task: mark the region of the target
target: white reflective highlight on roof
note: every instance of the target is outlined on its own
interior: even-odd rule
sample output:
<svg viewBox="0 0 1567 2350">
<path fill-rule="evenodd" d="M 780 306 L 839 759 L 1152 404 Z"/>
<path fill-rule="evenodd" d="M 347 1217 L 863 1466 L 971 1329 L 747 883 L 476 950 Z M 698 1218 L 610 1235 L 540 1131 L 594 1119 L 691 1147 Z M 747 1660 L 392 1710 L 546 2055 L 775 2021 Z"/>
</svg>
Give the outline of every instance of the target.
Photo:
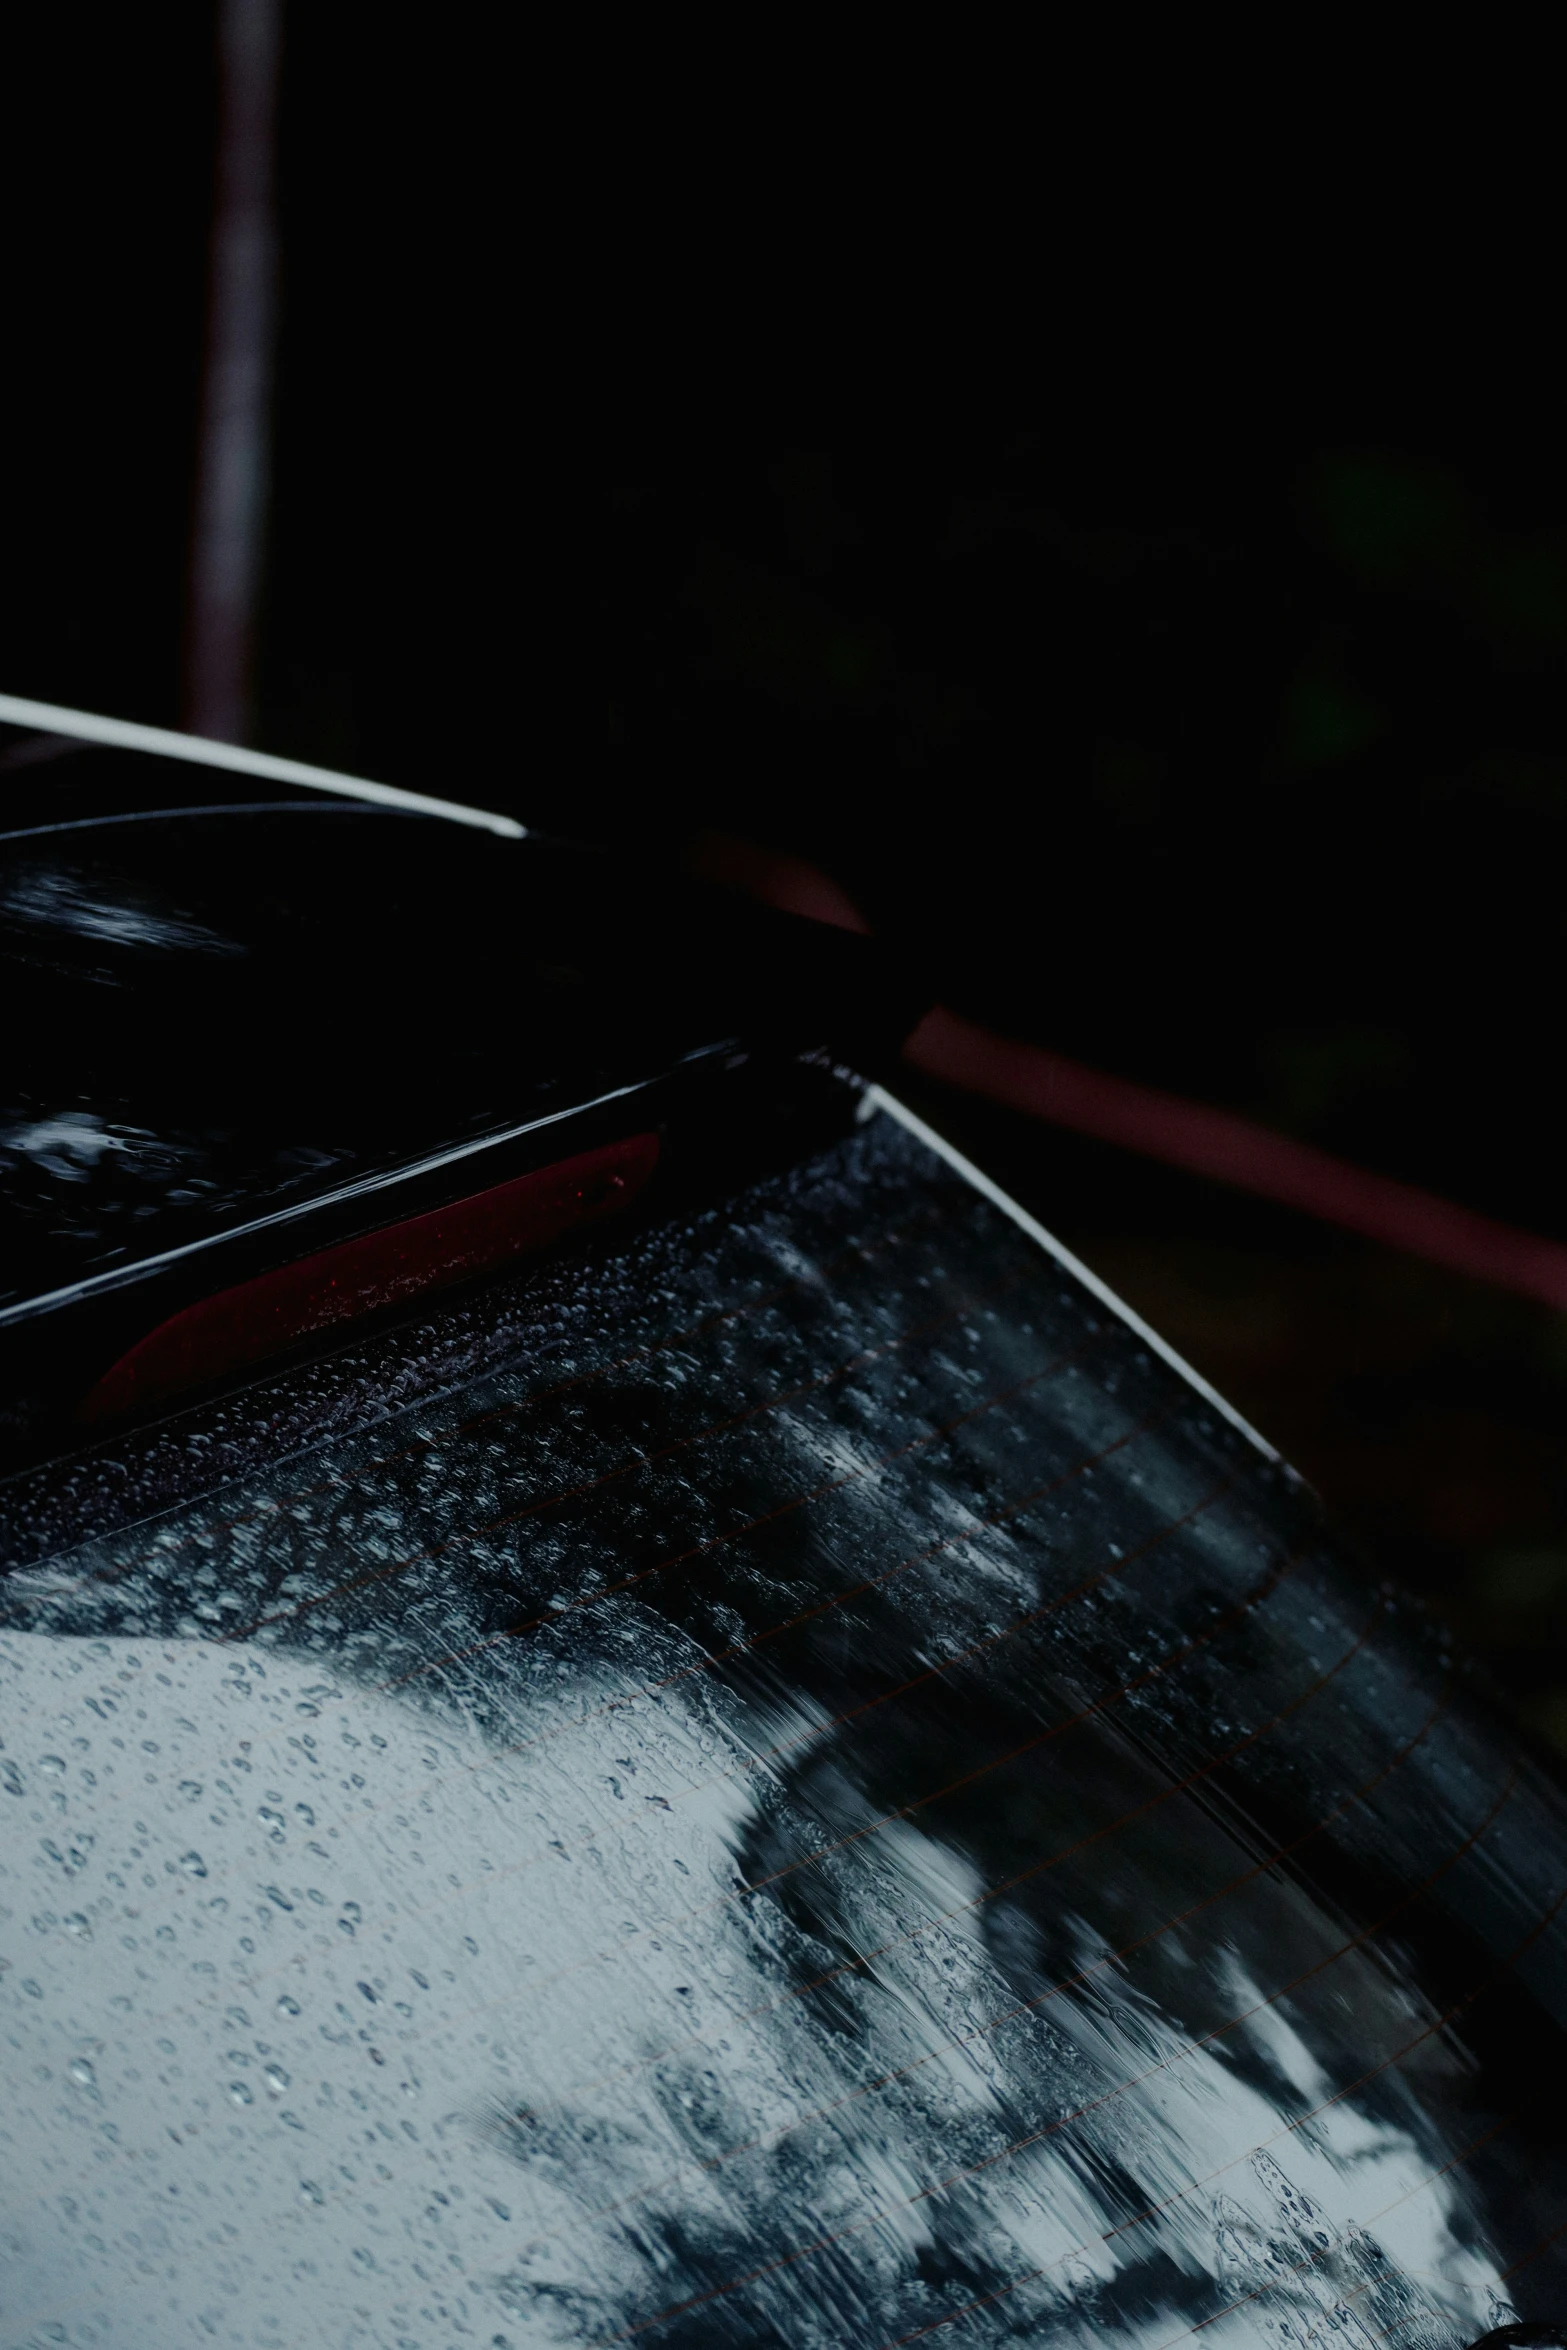
<svg viewBox="0 0 1567 2350">
<path fill-rule="evenodd" d="M 446 819 L 512 839 L 526 838 L 526 828 L 508 816 L 232 744 L 0 693 L 0 722 L 56 734 L 99 746 L 137 751 L 240 774 L 251 775 Z"/>
</svg>

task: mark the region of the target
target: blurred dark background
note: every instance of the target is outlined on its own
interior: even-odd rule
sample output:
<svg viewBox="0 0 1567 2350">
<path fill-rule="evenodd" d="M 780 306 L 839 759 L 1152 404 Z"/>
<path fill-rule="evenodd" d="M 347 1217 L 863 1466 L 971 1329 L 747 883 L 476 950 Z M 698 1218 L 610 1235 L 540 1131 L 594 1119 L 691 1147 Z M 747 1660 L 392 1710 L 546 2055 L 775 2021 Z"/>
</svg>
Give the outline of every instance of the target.
<svg viewBox="0 0 1567 2350">
<path fill-rule="evenodd" d="M 1530 423 L 1509 382 L 1464 400 L 1357 395 L 1350 364 L 1329 401 L 1262 407 L 1210 389 L 1223 355 L 1134 339 L 1111 392 L 1075 384 L 1058 334 L 1034 366 L 966 365 L 964 398 L 859 398 L 850 360 L 825 344 L 809 398 L 744 406 L 677 327 L 572 254 L 583 181 L 476 165 L 473 96 L 486 62 L 407 30 L 373 43 L 349 12 L 293 9 L 283 23 L 276 154 L 277 334 L 246 730 L 263 747 L 500 808 L 555 831 L 675 855 L 712 827 L 804 857 L 838 878 L 880 930 L 918 950 L 942 999 L 992 1026 L 1248 1116 L 1501 1217 L 1567 1240 L 1559 1087 L 1567 800 L 1567 465 L 1549 396 Z M 1567 1745 L 1567 1326 L 1548 1310 L 910 1077 L 907 1092 L 1162 1328 L 1324 1490 L 1369 1557 L 1448 1616 L 1540 1732 Z M 168 725 L 181 719 L 221 89 L 212 6 L 74 24 L 12 86 L 0 688 Z M 720 289 L 740 249 L 703 259 Z"/>
</svg>

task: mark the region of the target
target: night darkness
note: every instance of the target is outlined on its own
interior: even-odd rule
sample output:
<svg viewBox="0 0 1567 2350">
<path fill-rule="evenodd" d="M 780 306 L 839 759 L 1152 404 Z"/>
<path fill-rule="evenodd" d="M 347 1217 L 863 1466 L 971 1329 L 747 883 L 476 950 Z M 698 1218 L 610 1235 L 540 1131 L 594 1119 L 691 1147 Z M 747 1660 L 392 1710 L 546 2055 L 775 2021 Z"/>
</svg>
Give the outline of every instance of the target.
<svg viewBox="0 0 1567 2350">
<path fill-rule="evenodd" d="M 281 345 L 254 738 L 265 747 L 497 807 L 552 830 L 674 857 L 705 827 L 746 836 L 818 863 L 925 963 L 941 999 L 993 1026 L 1249 1116 L 1493 1214 L 1567 1240 L 1559 1082 L 1567 796 L 1567 476 L 1556 437 L 1473 409 L 1460 422 L 1380 404 L 1236 428 L 1131 395 L 1090 425 L 1034 381 L 1001 381 L 957 411 L 743 416 L 674 397 L 667 358 L 616 332 L 588 291 L 547 317 L 530 255 L 561 231 L 502 201 L 464 162 L 468 58 L 367 53 L 345 18 L 298 10 L 287 22 L 280 159 Z M 1567 1745 L 1567 1329 L 1553 1314 L 1246 1199 L 910 1081 L 909 1093 L 1189 1353 L 1327 1492 L 1369 1556 L 1450 1614 L 1542 1732 Z M 195 7 L 98 27 L 90 65 L 63 43 L 43 72 L 10 205 L 14 331 L 5 374 L 6 527 L 0 677 L 8 691 L 176 723 L 214 133 L 210 14 Z M 586 331 L 602 353 L 589 402 L 567 395 Z"/>
</svg>

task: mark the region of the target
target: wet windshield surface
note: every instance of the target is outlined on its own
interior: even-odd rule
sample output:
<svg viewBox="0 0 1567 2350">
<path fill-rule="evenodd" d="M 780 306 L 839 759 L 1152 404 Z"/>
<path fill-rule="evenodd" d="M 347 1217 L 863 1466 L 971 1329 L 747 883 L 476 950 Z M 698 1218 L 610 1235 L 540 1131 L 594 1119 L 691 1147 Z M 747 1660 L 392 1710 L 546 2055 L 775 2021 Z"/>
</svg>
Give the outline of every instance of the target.
<svg viewBox="0 0 1567 2350">
<path fill-rule="evenodd" d="M 15 1569 L 0 1621 L 0 2011 L 8 2079 L 0 2126 L 1 2344 L 816 2345 L 1075 2341 L 1449 2344 L 1565 2300 L 1559 2051 L 1567 1858 L 1560 1799 L 1470 1711 L 1439 1656 L 1334 1564 L 1308 1496 L 999 1212 L 883 1116 L 838 1150 L 692 1226 L 532 1284 L 532 1334 L 486 1376 L 161 1516 Z"/>
</svg>

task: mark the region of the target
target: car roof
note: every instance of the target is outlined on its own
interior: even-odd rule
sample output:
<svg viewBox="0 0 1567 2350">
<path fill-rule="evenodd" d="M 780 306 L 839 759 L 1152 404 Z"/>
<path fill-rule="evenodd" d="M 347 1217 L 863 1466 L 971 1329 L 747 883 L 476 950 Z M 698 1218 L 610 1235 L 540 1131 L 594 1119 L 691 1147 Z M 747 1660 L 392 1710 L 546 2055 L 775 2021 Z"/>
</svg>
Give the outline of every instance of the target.
<svg viewBox="0 0 1567 2350">
<path fill-rule="evenodd" d="M 909 1025 L 905 986 L 871 947 L 631 862 L 433 812 L 439 803 L 340 797 L 299 786 L 258 801 L 254 779 L 153 753 L 89 744 L 15 771 L 0 853 L 0 967 L 12 1034 L 0 1104 L 0 1385 L 25 1385 L 29 1360 L 81 1385 L 161 1317 L 301 1256 L 666 1120 L 673 1098 L 749 1056 L 838 1051 L 863 1062 Z"/>
</svg>

